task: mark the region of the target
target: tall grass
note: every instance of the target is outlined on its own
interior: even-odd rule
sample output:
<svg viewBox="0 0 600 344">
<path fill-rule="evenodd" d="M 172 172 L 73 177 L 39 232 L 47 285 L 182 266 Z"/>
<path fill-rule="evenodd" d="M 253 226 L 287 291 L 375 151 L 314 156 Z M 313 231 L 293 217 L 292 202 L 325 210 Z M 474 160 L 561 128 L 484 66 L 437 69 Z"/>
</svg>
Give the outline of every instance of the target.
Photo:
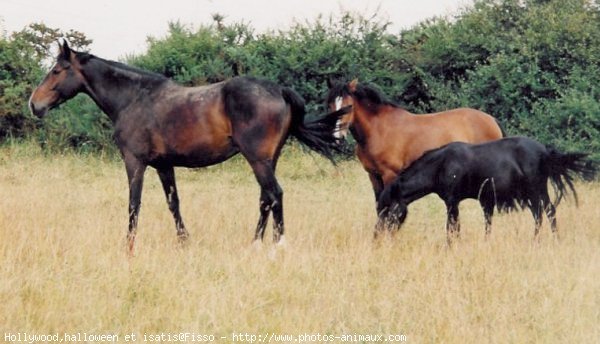
<svg viewBox="0 0 600 344">
<path fill-rule="evenodd" d="M 196 170 L 177 169 L 182 215 L 192 238 L 183 248 L 178 245 L 173 221 L 154 170 L 147 170 L 135 257 L 128 258 L 125 247 L 127 220 L 127 182 L 122 162 L 113 158 L 75 155 L 44 155 L 31 145 L 11 145 L 0 149 L 0 337 L 5 333 L 117 333 L 122 337 L 128 333 L 192 332 L 214 334 L 220 342 L 232 342 L 232 333 L 325 334 L 406 334 L 408 342 L 495 343 L 518 342 L 598 342 L 600 338 L 600 207 L 599 184 L 577 185 L 580 192 L 579 209 L 569 200 L 557 208 L 561 241 L 554 241 L 545 222 L 539 243 L 532 242 L 533 220 L 528 212 L 495 216 L 491 239 L 484 241 L 482 213 L 475 201 L 461 204 L 462 238 L 450 249 L 445 246 L 444 205 L 433 195 L 413 204 L 406 224 L 396 238 L 373 242 L 372 232 L 375 221 L 373 198 L 367 176 L 356 161 L 343 162 L 336 170 L 320 157 L 311 156 L 292 146 L 285 149 L 277 172 L 283 188 L 287 247 L 276 251 L 268 235 L 262 248 L 253 248 L 251 240 L 258 215 L 259 188 L 246 162 L 241 157 L 213 167 Z"/>
</svg>

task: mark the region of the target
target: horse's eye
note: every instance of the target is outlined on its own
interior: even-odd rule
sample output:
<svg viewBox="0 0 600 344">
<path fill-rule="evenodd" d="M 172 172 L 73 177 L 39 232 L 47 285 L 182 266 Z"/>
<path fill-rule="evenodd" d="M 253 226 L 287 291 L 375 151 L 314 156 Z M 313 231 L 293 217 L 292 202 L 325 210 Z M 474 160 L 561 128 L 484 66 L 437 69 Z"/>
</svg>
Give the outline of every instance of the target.
<svg viewBox="0 0 600 344">
<path fill-rule="evenodd" d="M 53 69 L 52 71 L 53 75 L 54 73 L 55 75 L 60 73 L 62 71 L 58 69 Z"/>
</svg>

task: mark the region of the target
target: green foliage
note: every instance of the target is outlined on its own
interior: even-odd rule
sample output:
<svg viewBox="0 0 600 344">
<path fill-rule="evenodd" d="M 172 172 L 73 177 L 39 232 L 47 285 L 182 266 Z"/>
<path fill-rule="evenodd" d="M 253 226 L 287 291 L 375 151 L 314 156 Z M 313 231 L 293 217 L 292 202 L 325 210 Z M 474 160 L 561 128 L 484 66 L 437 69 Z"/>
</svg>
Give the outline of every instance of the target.
<svg viewBox="0 0 600 344">
<path fill-rule="evenodd" d="M 169 24 L 169 31 L 165 38 L 148 38 L 147 53 L 127 58 L 127 62 L 165 75 L 184 85 L 198 85 L 222 81 L 237 75 L 250 75 L 267 78 L 295 89 L 305 98 L 310 114 L 323 114 L 328 80 L 358 80 L 377 84 L 391 98 L 414 112 L 431 112 L 456 107 L 474 107 L 490 113 L 498 118 L 509 133 L 526 135 L 567 150 L 590 151 L 596 159 L 600 159 L 600 33 L 600 3 L 590 0 L 477 0 L 472 6 L 451 18 L 432 18 L 397 34 L 390 34 L 388 24 L 376 15 L 371 17 L 345 12 L 341 17 L 319 16 L 315 21 L 296 23 L 288 30 L 257 34 L 248 23 L 225 23 L 225 16 L 213 14 L 214 23 L 194 28 L 177 22 Z M 89 99 L 83 97 L 67 103 L 60 110 L 54 110 L 38 128 L 25 107 L 28 94 L 41 76 L 40 67 L 43 57 L 36 54 L 49 38 L 62 33 L 36 24 L 0 42 L 0 122 L 0 136 L 34 134 L 47 147 L 76 147 L 93 150 L 110 148 L 110 124 Z M 85 37 L 72 36 L 84 47 L 89 44 Z"/>
<path fill-rule="evenodd" d="M 12 136 L 18 137 L 32 132 L 35 127 L 35 121 L 29 113 L 27 106 L 27 101 L 36 81 L 41 77 L 42 71 L 38 61 L 34 56 L 33 49 L 25 42 L 21 40 L 10 40 L 0 37 L 0 139 Z"/>
<path fill-rule="evenodd" d="M 527 135 L 557 146 L 562 149 L 578 149 L 591 152 L 596 159 L 600 159 L 600 113 L 598 105 L 600 98 L 598 86 L 600 82 L 600 15 L 598 3 L 584 0 L 546 1 L 480 0 L 453 20 L 441 19 L 427 22 L 403 33 L 402 48 L 404 56 L 419 70 L 424 71 L 423 78 L 429 87 L 430 103 L 425 102 L 425 108 L 440 109 L 462 106 L 478 108 L 497 116 L 511 134 Z"/>
<path fill-rule="evenodd" d="M 77 50 L 85 51 L 92 42 L 92 40 L 88 39 L 83 33 L 71 29 L 70 31 L 64 32 L 58 29 L 51 28 L 43 23 L 31 23 L 22 30 L 12 34 L 12 39 L 14 40 L 23 42 L 29 45 L 35 53 L 37 59 L 42 61 L 49 62 L 53 57 L 51 51 L 51 47 L 56 45 L 60 38 L 68 39 L 70 45 Z"/>
<path fill-rule="evenodd" d="M 294 88 L 303 96 L 309 105 L 309 110 L 323 107 L 322 102 L 327 89 L 327 79 L 345 79 L 357 77 L 366 81 L 373 81 L 392 89 L 395 93 L 403 88 L 406 78 L 401 74 L 392 72 L 406 65 L 392 53 L 396 38 L 386 32 L 388 24 L 372 18 L 346 13 L 337 21 L 330 17 L 326 19 L 320 17 L 313 23 L 297 23 L 288 31 L 271 32 L 258 35 L 246 24 L 223 25 L 221 16 L 217 15 L 215 24 L 200 26 L 196 31 L 179 23 L 170 23 L 168 36 L 162 40 L 148 38 L 149 48 L 146 54 L 128 58 L 129 63 L 169 76 L 186 85 L 194 85 L 220 81 L 238 74 L 264 77 Z"/>
<path fill-rule="evenodd" d="M 244 24 L 237 24 L 230 27 L 202 26 L 196 32 L 178 22 L 169 24 L 169 30 L 168 37 L 163 40 L 148 37 L 148 52 L 143 55 L 130 57 L 128 62 L 141 67 L 167 76 L 184 85 L 194 85 L 210 83 L 221 81 L 234 75 L 232 67 L 231 55 L 235 56 L 236 52 L 230 49 L 245 45 L 252 38 L 252 30 Z"/>
<path fill-rule="evenodd" d="M 28 100 L 31 93 L 44 74 L 43 61 L 50 58 L 50 46 L 56 43 L 57 38 L 64 37 L 74 42 L 73 47 L 83 48 L 92 43 L 82 33 L 72 30 L 66 33 L 50 28 L 43 24 L 34 24 L 29 25 L 21 31 L 12 34 L 10 38 L 0 37 L 0 139 L 34 134 L 39 121 L 30 114 L 28 107 Z"/>
</svg>

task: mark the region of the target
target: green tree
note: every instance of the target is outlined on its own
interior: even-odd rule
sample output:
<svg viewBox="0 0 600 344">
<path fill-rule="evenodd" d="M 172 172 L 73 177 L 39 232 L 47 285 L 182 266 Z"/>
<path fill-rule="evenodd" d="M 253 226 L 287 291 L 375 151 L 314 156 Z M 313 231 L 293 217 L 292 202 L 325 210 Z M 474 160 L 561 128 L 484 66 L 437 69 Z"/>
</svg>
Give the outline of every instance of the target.
<svg viewBox="0 0 600 344">
<path fill-rule="evenodd" d="M 76 50 L 87 51 L 92 40 L 87 38 L 84 33 L 72 29 L 66 32 L 59 29 L 52 28 L 42 23 L 31 23 L 22 30 L 12 34 L 12 39 L 24 42 L 31 46 L 35 52 L 36 56 L 38 60 L 47 62 L 54 59 L 55 56 L 52 56 L 52 47 L 55 47 L 60 38 L 67 39 L 71 47 L 72 47 Z"/>
</svg>

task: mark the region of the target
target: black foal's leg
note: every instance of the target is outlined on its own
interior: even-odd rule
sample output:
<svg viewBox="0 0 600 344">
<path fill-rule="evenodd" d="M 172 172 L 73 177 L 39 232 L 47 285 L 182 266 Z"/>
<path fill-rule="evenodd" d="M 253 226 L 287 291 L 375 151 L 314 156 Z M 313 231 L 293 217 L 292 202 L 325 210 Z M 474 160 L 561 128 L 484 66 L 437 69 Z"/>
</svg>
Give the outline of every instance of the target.
<svg viewBox="0 0 600 344">
<path fill-rule="evenodd" d="M 547 216 L 550 223 L 551 229 L 553 233 L 556 237 L 558 237 L 558 233 L 556 219 L 556 211 L 555 207 L 550 200 L 547 190 L 544 190 L 541 196 L 542 204 Z"/>
<path fill-rule="evenodd" d="M 383 234 L 390 225 L 392 215 L 389 207 L 384 209 L 378 213 L 378 220 L 375 227 L 374 235 L 374 239 L 376 239 L 382 234 Z"/>
<path fill-rule="evenodd" d="M 283 199 L 283 192 L 275 177 L 274 170 L 274 164 L 272 160 L 251 161 L 250 163 L 256 178 L 261 188 L 260 208 L 260 215 L 255 234 L 254 240 L 262 240 L 269 213 L 271 210 L 273 214 L 274 226 L 273 239 L 276 243 L 280 241 L 284 233 L 283 208 L 282 197 Z"/>
<path fill-rule="evenodd" d="M 542 223 L 543 217 L 542 219 L 543 207 L 542 200 L 536 197 L 532 200 L 531 205 L 531 211 L 534 218 L 535 223 L 534 234 L 534 238 L 538 238 L 538 236 Z"/>
<path fill-rule="evenodd" d="M 481 205 L 483 209 L 485 221 L 485 235 L 486 239 L 489 238 L 490 233 L 491 235 L 491 230 L 492 218 L 494 211 L 494 204 L 490 202 L 491 203 L 485 203 L 485 204 L 480 202 Z"/>
<path fill-rule="evenodd" d="M 458 217 L 459 217 L 459 209 L 458 204 L 448 203 L 447 206 L 447 227 L 446 225 L 447 233 L 447 241 L 448 245 L 451 245 L 452 238 L 454 237 L 458 238 L 460 235 L 460 225 Z"/>
<path fill-rule="evenodd" d="M 147 166 L 132 156 L 125 153 L 123 154 L 129 183 L 129 225 L 127 238 L 128 240 L 129 253 L 133 254 L 134 247 L 140 207 L 144 173 Z"/>
<path fill-rule="evenodd" d="M 170 210 L 174 218 L 176 226 L 177 235 L 180 240 L 186 240 L 189 236 L 182 219 L 179 208 L 179 201 L 177 189 L 175 179 L 174 169 L 172 166 L 158 169 L 157 170 L 167 201 Z"/>
</svg>

